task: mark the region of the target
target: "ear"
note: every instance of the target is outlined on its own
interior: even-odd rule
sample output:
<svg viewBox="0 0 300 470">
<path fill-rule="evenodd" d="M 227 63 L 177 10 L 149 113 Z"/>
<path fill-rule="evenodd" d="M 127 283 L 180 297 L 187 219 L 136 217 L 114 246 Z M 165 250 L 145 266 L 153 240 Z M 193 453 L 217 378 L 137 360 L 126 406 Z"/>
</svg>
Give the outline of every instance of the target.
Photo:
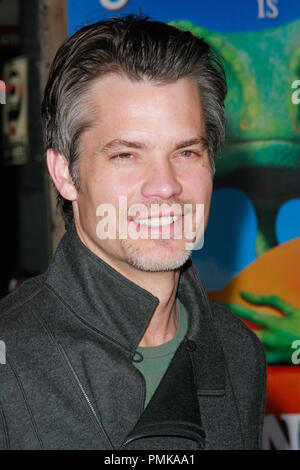
<svg viewBox="0 0 300 470">
<path fill-rule="evenodd" d="M 77 190 L 73 182 L 70 174 L 68 161 L 64 155 L 60 153 L 56 153 L 53 149 L 48 149 L 46 154 L 47 158 L 47 162 L 48 170 L 55 186 L 63 198 L 67 200 L 73 201 L 77 199 Z"/>
</svg>

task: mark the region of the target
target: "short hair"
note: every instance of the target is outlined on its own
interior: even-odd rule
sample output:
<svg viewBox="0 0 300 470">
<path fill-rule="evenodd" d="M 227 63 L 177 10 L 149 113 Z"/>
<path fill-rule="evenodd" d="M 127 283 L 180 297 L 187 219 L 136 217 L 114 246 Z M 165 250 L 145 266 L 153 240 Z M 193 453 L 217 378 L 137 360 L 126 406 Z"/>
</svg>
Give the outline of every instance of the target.
<svg viewBox="0 0 300 470">
<path fill-rule="evenodd" d="M 92 115 L 86 107 L 86 100 L 93 81 L 108 73 L 120 73 L 135 81 L 147 80 L 156 84 L 171 83 L 188 76 L 197 82 L 201 98 L 210 163 L 214 172 L 215 156 L 220 147 L 225 135 L 224 101 L 227 91 L 226 80 L 222 60 L 214 50 L 201 38 L 196 37 L 192 33 L 158 21 L 151 21 L 147 16 L 129 15 L 101 21 L 83 27 L 68 38 L 59 49 L 51 66 L 42 104 L 42 119 L 46 149 L 52 148 L 56 152 L 62 153 L 68 161 L 70 173 L 74 184 L 79 188 L 80 137 L 92 124 Z M 63 216 L 66 228 L 73 219 L 72 203 L 66 200 L 58 193 L 57 202 Z"/>
</svg>

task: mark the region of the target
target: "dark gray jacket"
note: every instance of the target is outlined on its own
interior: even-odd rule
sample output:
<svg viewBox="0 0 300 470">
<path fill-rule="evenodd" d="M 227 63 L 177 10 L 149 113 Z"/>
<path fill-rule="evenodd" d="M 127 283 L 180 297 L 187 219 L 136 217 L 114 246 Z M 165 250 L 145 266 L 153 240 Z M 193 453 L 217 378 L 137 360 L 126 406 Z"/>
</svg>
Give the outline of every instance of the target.
<svg viewBox="0 0 300 470">
<path fill-rule="evenodd" d="M 183 449 L 256 449 L 260 447 L 265 397 L 265 358 L 262 346 L 254 334 L 228 310 L 209 302 L 196 269 L 189 260 L 182 269 L 177 295 L 189 312 L 188 334 L 178 349 L 168 370 L 144 413 L 145 384 L 142 376 L 132 363 L 136 347 L 158 302 L 157 298 L 125 278 L 88 250 L 80 241 L 73 226 L 64 236 L 46 273 L 26 282 L 14 293 L 0 302 L 0 339 L 6 343 L 6 364 L 0 364 L 0 449 L 7 449 Z"/>
</svg>

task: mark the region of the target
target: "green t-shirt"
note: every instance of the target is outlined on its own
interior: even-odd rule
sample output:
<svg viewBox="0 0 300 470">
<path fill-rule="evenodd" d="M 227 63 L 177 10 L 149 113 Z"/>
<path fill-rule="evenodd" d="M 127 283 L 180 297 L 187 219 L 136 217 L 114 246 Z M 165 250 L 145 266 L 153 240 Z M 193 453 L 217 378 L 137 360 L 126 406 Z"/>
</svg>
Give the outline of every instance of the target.
<svg viewBox="0 0 300 470">
<path fill-rule="evenodd" d="M 135 366 L 144 376 L 146 384 L 146 390 L 145 409 L 148 404 L 165 373 L 179 345 L 185 337 L 188 327 L 188 313 L 182 303 L 177 298 L 179 324 L 176 334 L 171 340 L 158 346 L 152 347 L 138 347 L 137 352 L 141 354 L 144 359 L 140 362 L 132 362 Z"/>
</svg>

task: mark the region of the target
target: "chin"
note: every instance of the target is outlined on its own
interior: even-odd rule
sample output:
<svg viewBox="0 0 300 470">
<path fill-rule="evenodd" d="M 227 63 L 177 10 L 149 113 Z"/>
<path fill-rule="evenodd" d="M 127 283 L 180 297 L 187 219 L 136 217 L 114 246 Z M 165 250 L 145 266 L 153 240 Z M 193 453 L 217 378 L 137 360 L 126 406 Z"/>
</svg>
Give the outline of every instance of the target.
<svg viewBox="0 0 300 470">
<path fill-rule="evenodd" d="M 155 272 L 172 271 L 177 269 L 184 265 L 191 255 L 191 250 L 187 250 L 182 248 L 180 250 L 170 246 L 170 242 L 162 241 L 161 239 L 159 246 L 153 247 L 149 250 L 134 246 L 129 240 L 123 240 L 122 246 L 123 250 L 123 254 L 128 264 L 142 271 Z"/>
</svg>

